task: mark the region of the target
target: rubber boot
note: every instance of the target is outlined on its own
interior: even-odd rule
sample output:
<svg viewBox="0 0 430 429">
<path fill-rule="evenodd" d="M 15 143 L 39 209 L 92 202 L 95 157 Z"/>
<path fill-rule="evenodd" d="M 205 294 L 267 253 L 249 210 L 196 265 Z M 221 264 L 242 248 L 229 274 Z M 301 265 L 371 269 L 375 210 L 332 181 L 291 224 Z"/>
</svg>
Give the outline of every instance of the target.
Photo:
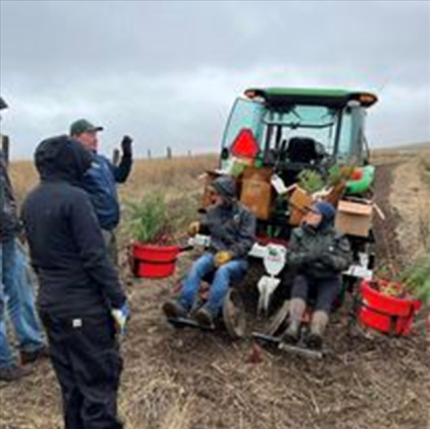
<svg viewBox="0 0 430 429">
<path fill-rule="evenodd" d="M 323 335 L 329 320 L 329 315 L 324 311 L 315 311 L 312 316 L 311 323 L 310 333 L 307 339 L 306 343 L 308 347 L 317 350 L 321 350 L 323 343 Z"/>
<path fill-rule="evenodd" d="M 182 304 L 177 301 L 173 300 L 169 300 L 163 304 L 162 309 L 167 319 L 184 318 L 188 317 L 188 309 L 183 306 Z"/>
<path fill-rule="evenodd" d="M 194 319 L 196 320 L 198 324 L 205 328 L 213 329 L 214 325 L 214 316 L 212 312 L 208 307 L 209 306 L 205 305 L 204 306 L 197 310 L 195 314 L 194 315 Z"/>
<path fill-rule="evenodd" d="M 0 368 L 0 379 L 1 381 L 10 382 L 16 381 L 28 375 L 32 374 L 32 368 L 19 366 L 17 365 L 13 365 L 13 366 L 5 368 Z"/>
<path fill-rule="evenodd" d="M 306 302 L 299 298 L 293 298 L 290 302 L 290 318 L 289 325 L 285 333 L 284 338 L 285 341 L 291 344 L 295 344 L 299 340 L 300 328 L 303 314 L 306 308 Z"/>
</svg>

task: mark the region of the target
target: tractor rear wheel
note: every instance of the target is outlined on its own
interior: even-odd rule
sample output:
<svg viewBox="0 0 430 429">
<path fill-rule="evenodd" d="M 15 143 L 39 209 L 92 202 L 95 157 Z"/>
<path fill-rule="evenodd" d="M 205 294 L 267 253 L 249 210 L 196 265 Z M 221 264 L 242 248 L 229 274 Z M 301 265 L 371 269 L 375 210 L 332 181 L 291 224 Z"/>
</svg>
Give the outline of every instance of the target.
<svg viewBox="0 0 430 429">
<path fill-rule="evenodd" d="M 289 300 L 285 300 L 281 307 L 276 311 L 274 315 L 270 318 L 265 331 L 266 334 L 272 336 L 278 336 L 283 334 L 287 328 L 288 323 L 289 309 Z"/>
<path fill-rule="evenodd" d="M 246 309 L 248 313 L 256 314 L 257 305 L 259 297 L 259 293 L 257 285 L 260 279 L 265 273 L 265 269 L 261 260 L 254 258 L 249 258 L 249 265 L 248 270 L 245 277 L 238 283 L 234 287 L 241 295 Z"/>
<path fill-rule="evenodd" d="M 230 336 L 234 339 L 238 339 L 244 337 L 246 330 L 246 318 L 244 305 L 241 297 L 238 291 L 234 289 L 230 288 L 227 293 L 224 302 L 222 310 L 223 321 L 225 325 L 227 331 Z"/>
</svg>

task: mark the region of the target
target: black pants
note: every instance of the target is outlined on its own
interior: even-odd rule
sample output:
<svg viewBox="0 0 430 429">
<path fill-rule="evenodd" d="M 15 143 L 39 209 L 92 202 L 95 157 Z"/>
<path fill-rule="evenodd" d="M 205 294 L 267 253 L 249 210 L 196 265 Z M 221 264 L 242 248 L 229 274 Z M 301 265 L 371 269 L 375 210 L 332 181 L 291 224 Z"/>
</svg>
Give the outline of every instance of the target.
<svg viewBox="0 0 430 429">
<path fill-rule="evenodd" d="M 311 304 L 315 311 L 320 310 L 329 313 L 338 294 L 340 289 L 341 282 L 340 275 L 325 279 L 316 279 L 304 274 L 298 274 L 294 280 L 291 296 L 291 298 L 301 298 L 309 304 Z"/>
<path fill-rule="evenodd" d="M 122 361 L 114 335 L 112 322 L 109 315 L 91 316 L 72 319 L 54 317 L 45 313 L 40 315 L 48 335 L 52 363 L 61 387 L 62 393 L 66 429 L 120 429 L 124 427 L 117 417 L 117 394 L 122 366 Z"/>
</svg>

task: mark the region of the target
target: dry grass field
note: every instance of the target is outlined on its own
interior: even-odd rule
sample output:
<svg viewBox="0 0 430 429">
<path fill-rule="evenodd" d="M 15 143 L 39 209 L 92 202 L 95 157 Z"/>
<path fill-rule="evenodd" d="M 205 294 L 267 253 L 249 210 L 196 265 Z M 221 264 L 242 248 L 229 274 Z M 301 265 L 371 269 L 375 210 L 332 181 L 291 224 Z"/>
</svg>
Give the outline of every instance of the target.
<svg viewBox="0 0 430 429">
<path fill-rule="evenodd" d="M 334 321 L 329 330 L 331 353 L 324 361 L 315 361 L 259 349 L 263 361 L 257 364 L 249 363 L 249 357 L 255 346 L 250 339 L 234 343 L 222 333 L 208 334 L 190 330 L 175 331 L 165 323 L 160 311 L 160 305 L 189 266 L 192 254 L 181 259 L 175 276 L 164 281 L 132 280 L 125 261 L 122 266 L 122 273 L 131 303 L 133 316 L 128 337 L 121 343 L 125 364 L 120 393 L 120 411 L 128 429 L 377 429 L 429 429 L 430 377 L 429 337 L 423 324 L 416 326 L 411 337 L 398 339 L 379 336 L 363 336 L 358 329 L 348 330 L 344 317 Z M 374 152 L 373 161 L 378 167 L 376 199 L 387 217 L 386 221 L 376 223 L 380 259 L 400 258 L 402 263 L 407 263 L 419 253 L 429 251 L 430 199 L 430 153 L 422 149 L 411 151 L 399 150 Z M 60 392 L 49 362 L 42 362 L 35 367 L 33 376 L 13 384 L 0 386 L 0 429 L 62 429 Z M 120 189 L 121 200 L 138 199 L 157 189 L 162 189 L 169 198 L 189 208 L 191 218 L 201 191 L 200 175 L 207 169 L 216 166 L 216 158 L 210 156 L 167 160 L 137 161 L 129 182 Z M 12 166 L 12 178 L 20 200 L 37 181 L 31 163 L 17 163 Z M 127 236 L 123 233 L 123 248 L 127 242 Z"/>
<path fill-rule="evenodd" d="M 120 194 L 123 199 L 139 199 L 156 189 L 162 189 L 170 195 L 176 195 L 179 189 L 181 194 L 195 193 L 199 191 L 199 187 L 197 183 L 199 176 L 203 174 L 206 170 L 215 168 L 217 164 L 217 157 L 214 155 L 201 155 L 203 156 L 184 157 L 180 157 L 169 160 L 165 159 L 139 160 L 135 160 L 132 172 L 126 184 L 120 186 Z M 11 164 L 10 173 L 18 200 L 21 201 L 25 195 L 38 182 L 37 173 L 31 161 L 18 161 Z"/>
</svg>

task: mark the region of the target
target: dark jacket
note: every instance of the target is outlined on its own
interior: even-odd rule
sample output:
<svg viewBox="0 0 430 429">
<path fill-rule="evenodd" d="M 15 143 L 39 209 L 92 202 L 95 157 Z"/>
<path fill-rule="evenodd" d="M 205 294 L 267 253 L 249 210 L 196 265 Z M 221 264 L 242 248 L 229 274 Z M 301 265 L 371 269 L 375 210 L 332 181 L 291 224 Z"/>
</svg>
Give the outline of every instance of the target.
<svg viewBox="0 0 430 429">
<path fill-rule="evenodd" d="M 211 240 L 211 244 L 210 249 L 215 252 L 226 250 L 232 252 L 235 259 L 245 258 L 251 249 L 255 241 L 256 225 L 256 220 L 252 212 L 235 199 L 235 184 L 232 178 L 228 177 L 220 177 L 213 183 L 213 187 L 222 195 L 226 198 L 227 203 L 217 206 L 209 207 L 201 221 L 202 231 L 206 231 L 210 234 Z"/>
<path fill-rule="evenodd" d="M 330 278 L 338 275 L 343 271 L 347 269 L 351 262 L 351 253 L 349 241 L 345 236 L 338 233 L 331 225 L 321 230 L 315 230 L 304 225 L 293 230 L 289 245 L 290 252 L 288 258 L 289 265 L 304 274 L 319 279 Z"/>
<path fill-rule="evenodd" d="M 126 298 L 120 284 L 117 273 L 109 260 L 99 224 L 88 194 L 79 187 L 82 177 L 93 161 L 90 154 L 76 141 L 66 136 L 60 136 L 43 141 L 36 150 L 35 162 L 42 181 L 28 196 L 23 205 L 22 216 L 29 243 L 31 259 L 40 283 L 38 298 L 38 305 L 41 311 L 64 316 L 68 315 L 72 317 L 103 313 L 110 308 L 120 308 L 125 302 Z"/>
<path fill-rule="evenodd" d="M 111 230 L 118 226 L 120 218 L 120 208 L 117 194 L 116 183 L 124 183 L 127 179 L 131 170 L 132 163 L 132 159 L 131 155 L 123 155 L 121 162 L 116 168 L 106 157 L 96 153 L 91 153 L 93 158 L 91 167 L 84 176 L 82 183 L 83 188 L 87 191 L 90 196 L 102 229 Z"/>
<path fill-rule="evenodd" d="M 3 152 L 0 147 L 0 242 L 15 238 L 13 237 L 18 233 L 19 226 L 16 203 L 14 198 L 12 186 L 8 175 L 6 163 Z"/>
</svg>

